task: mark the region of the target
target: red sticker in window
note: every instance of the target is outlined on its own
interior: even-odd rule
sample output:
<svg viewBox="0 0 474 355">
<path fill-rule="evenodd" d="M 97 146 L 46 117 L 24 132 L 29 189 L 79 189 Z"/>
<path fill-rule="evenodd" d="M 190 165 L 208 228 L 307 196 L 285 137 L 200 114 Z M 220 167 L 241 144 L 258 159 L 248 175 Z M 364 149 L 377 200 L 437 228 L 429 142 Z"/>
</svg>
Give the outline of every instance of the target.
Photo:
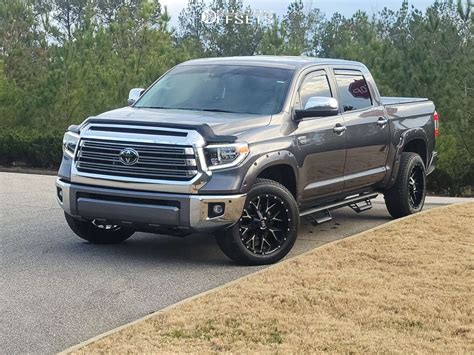
<svg viewBox="0 0 474 355">
<path fill-rule="evenodd" d="M 353 97 L 366 99 L 370 99 L 370 95 L 368 87 L 366 82 L 365 79 L 360 79 L 358 80 L 354 80 L 349 86 L 349 91 Z"/>
</svg>

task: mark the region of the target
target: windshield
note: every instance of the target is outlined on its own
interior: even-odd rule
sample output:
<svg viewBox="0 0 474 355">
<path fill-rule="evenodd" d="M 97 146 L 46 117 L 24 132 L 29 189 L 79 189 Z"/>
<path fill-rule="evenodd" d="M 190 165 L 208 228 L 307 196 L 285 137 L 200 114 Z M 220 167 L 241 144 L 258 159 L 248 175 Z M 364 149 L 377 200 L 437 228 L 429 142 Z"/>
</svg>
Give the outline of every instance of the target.
<svg viewBox="0 0 474 355">
<path fill-rule="evenodd" d="M 183 109 L 188 110 L 213 111 L 238 113 L 261 114 L 273 114 L 281 112 L 293 71 L 287 69 L 245 66 L 219 65 L 197 65 L 193 66 L 186 65 L 176 67 L 157 82 L 138 100 L 134 107 L 143 108 Z"/>
</svg>

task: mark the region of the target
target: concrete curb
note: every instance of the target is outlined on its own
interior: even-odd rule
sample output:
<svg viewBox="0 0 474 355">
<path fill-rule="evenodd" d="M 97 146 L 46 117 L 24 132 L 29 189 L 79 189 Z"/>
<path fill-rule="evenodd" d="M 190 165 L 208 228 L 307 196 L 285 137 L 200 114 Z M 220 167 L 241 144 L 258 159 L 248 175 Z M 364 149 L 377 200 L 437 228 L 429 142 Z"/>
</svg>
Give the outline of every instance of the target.
<svg viewBox="0 0 474 355">
<path fill-rule="evenodd" d="M 212 289 L 187 298 L 183 300 L 173 304 L 128 323 L 111 330 L 98 335 L 78 344 L 64 350 L 57 354 L 64 355 L 79 350 L 84 347 L 107 336 L 114 334 L 128 327 L 136 324 L 173 309 L 181 305 L 222 289 L 229 287 L 249 278 L 267 271 L 271 269 L 285 264 L 291 262 L 296 259 L 304 257 L 318 250 L 332 246 L 341 242 L 357 238 L 384 228 L 393 224 L 400 222 L 429 213 L 433 209 L 422 211 L 422 212 L 399 219 L 394 220 L 372 228 L 330 243 L 325 244 L 319 247 L 312 249 L 294 257 L 282 261 L 276 264 L 271 265 L 248 275 L 239 278 Z M 448 208 L 454 205 L 458 205 L 466 203 L 472 203 L 474 199 L 470 201 L 465 201 L 462 203 L 456 203 L 449 205 L 438 207 L 435 209 L 441 209 Z"/>
<path fill-rule="evenodd" d="M 474 198 L 468 197 L 456 197 L 434 196 L 426 196 L 425 203 L 425 205 L 447 205 L 463 203 L 474 202 Z M 384 204 L 385 203 L 384 198 L 382 194 L 381 194 L 371 201 L 371 202 Z"/>
</svg>

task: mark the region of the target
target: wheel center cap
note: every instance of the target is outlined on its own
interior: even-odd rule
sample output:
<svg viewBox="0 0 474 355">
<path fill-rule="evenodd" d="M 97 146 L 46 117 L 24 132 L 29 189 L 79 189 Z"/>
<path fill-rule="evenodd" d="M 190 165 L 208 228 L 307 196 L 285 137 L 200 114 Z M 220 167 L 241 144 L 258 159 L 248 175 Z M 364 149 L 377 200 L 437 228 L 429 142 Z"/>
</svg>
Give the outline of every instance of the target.
<svg viewBox="0 0 474 355">
<path fill-rule="evenodd" d="M 264 230 L 265 229 L 267 228 L 267 224 L 266 219 L 261 219 L 260 222 L 260 229 Z"/>
</svg>

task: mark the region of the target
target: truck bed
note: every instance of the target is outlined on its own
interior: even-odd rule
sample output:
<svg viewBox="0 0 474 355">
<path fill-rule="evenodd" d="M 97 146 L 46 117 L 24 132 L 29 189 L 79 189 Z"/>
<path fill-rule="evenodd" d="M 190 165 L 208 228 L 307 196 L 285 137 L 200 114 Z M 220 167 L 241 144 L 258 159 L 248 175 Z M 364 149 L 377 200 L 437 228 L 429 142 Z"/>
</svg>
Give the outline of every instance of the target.
<svg viewBox="0 0 474 355">
<path fill-rule="evenodd" d="M 429 100 L 426 98 L 422 98 L 402 97 L 392 97 L 382 96 L 381 99 L 382 104 L 386 106 L 388 105 L 401 104 L 416 103 L 425 101 Z"/>
</svg>

